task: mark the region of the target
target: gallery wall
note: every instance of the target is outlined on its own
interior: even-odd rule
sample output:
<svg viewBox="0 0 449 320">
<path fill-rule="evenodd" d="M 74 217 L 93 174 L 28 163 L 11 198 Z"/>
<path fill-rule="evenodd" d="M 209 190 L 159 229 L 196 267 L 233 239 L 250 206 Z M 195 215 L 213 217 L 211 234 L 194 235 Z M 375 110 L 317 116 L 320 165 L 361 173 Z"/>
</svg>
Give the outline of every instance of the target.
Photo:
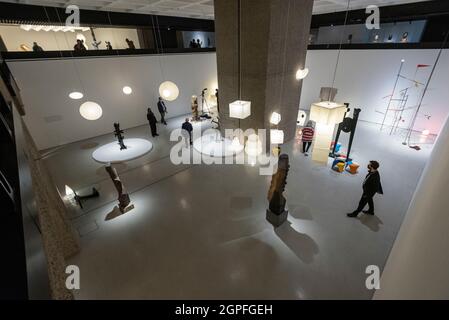
<svg viewBox="0 0 449 320">
<path fill-rule="evenodd" d="M 175 81 L 180 89 L 180 98 L 172 103 L 168 103 L 169 117 L 190 113 L 190 100 L 192 93 L 199 94 L 204 87 L 213 88 L 217 85 L 216 53 L 196 53 L 192 54 L 157 56 L 141 56 L 78 59 L 72 60 L 12 61 L 7 62 L 20 85 L 27 110 L 26 120 L 35 138 L 40 149 L 44 149 L 110 132 L 113 121 L 119 121 L 125 129 L 146 123 L 145 110 L 148 105 L 155 107 L 158 94 L 158 88 L 162 78 Z M 360 119 L 380 124 L 389 99 L 385 97 L 391 94 L 401 60 L 405 59 L 403 74 L 414 79 L 417 63 L 433 65 L 439 50 L 403 50 L 342 50 L 335 85 L 339 90 L 336 101 L 351 103 L 351 107 L 360 107 L 362 111 Z M 449 115 L 449 91 L 447 87 L 449 80 L 449 53 L 446 49 L 443 53 L 423 104 L 415 129 L 420 131 L 427 129 L 432 133 L 438 134 L 445 118 Z M 299 108 L 309 110 L 312 103 L 318 100 L 321 86 L 331 86 L 337 55 L 337 50 L 308 50 L 306 65 L 311 71 L 304 81 Z M 100 120 L 92 122 L 87 121 L 80 117 L 78 110 L 80 102 L 69 99 L 66 94 L 74 90 L 82 90 L 76 73 L 79 73 L 88 98 L 102 104 L 104 115 Z M 413 107 L 418 101 L 423 87 L 410 89 L 409 106 Z M 425 82 L 431 71 L 431 67 L 422 69 L 415 75 L 418 81 Z M 404 113 L 405 122 L 400 125 L 406 128 L 412 117 L 412 109 Z M 134 91 L 131 96 L 126 96 L 121 92 L 124 85 L 130 85 Z M 399 80 L 398 89 L 413 85 L 409 80 Z M 387 124 L 392 122 L 393 112 L 387 119 Z M 161 76 L 161 65 L 165 76 Z"/>
<path fill-rule="evenodd" d="M 114 122 L 119 122 L 124 129 L 147 124 L 146 111 L 149 106 L 157 110 L 158 89 L 161 82 L 168 80 L 175 82 L 180 90 L 179 98 L 173 102 L 168 102 L 168 118 L 191 113 L 191 94 L 200 95 L 203 88 L 209 88 L 213 93 L 217 84 L 216 53 L 196 53 L 160 56 L 141 55 L 137 56 L 52 60 L 28 61 L 13 61 L 8 64 L 20 87 L 27 113 L 25 120 L 40 150 L 112 132 Z M 103 107 L 103 115 L 98 121 L 88 121 L 80 116 L 79 109 L 81 103 L 88 100 L 98 102 Z M 72 100 L 67 95 L 73 91 L 82 91 L 86 96 L 81 100 Z M 132 95 L 124 95 L 121 89 L 125 86 L 130 86 L 133 90 Z"/>
<path fill-rule="evenodd" d="M 17 25 L 0 25 L 0 34 L 9 52 L 10 51 L 22 51 L 20 47 L 23 43 L 31 49 L 35 40 L 43 49 L 47 51 L 72 50 L 76 42 L 76 35 L 81 32 L 86 38 L 86 43 L 89 49 L 93 49 L 92 45 L 93 39 L 91 35 L 91 31 L 64 32 L 42 31 L 36 31 L 32 30 L 28 31 L 22 29 Z M 136 29 L 118 28 L 95 28 L 94 30 L 97 41 L 103 41 L 98 49 L 106 49 L 105 41 L 110 41 L 113 49 L 124 49 L 128 47 L 125 39 L 127 38 L 133 41 L 138 50 L 139 46 L 138 35 Z"/>
<path fill-rule="evenodd" d="M 388 104 L 387 96 L 391 94 L 402 59 L 405 59 L 402 74 L 407 77 L 425 83 L 431 71 L 432 67 L 417 69 L 417 64 L 426 64 L 433 66 L 439 50 L 411 50 L 402 49 L 398 50 L 342 50 L 334 87 L 338 88 L 337 101 L 350 103 L 352 107 L 357 107 L 363 109 L 359 119 L 377 123 L 381 123 Z M 438 134 L 449 111 L 449 92 L 448 88 L 449 78 L 449 50 L 444 50 L 423 102 L 422 111 L 418 117 L 415 129 L 420 131 L 428 129 L 432 133 Z M 320 87 L 331 87 L 338 51 L 336 50 L 308 50 L 306 65 L 311 70 L 304 82 L 301 95 L 300 109 L 309 110 L 312 103 L 319 100 Z M 401 79 L 398 83 L 398 91 L 411 86 L 408 107 L 416 106 L 422 93 L 423 86 L 416 88 L 411 81 Z M 413 110 L 409 109 L 403 114 L 405 121 L 401 123 L 401 127 L 407 127 L 413 117 Z M 387 118 L 387 125 L 393 121 L 394 111 Z M 430 119 L 425 118 L 430 115 Z M 397 107 L 393 104 L 393 108 Z"/>
</svg>

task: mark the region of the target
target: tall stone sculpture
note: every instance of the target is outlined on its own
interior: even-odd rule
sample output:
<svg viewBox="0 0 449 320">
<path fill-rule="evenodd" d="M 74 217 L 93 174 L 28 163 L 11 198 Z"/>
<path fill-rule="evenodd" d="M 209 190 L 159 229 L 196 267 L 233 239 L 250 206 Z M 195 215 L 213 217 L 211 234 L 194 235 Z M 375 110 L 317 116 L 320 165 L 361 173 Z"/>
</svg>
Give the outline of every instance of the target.
<svg viewBox="0 0 449 320">
<path fill-rule="evenodd" d="M 198 97 L 194 95 L 191 100 L 192 117 L 192 121 L 200 121 L 200 118 L 198 108 Z"/>
<path fill-rule="evenodd" d="M 288 155 L 282 154 L 279 158 L 278 167 L 277 172 L 273 175 L 267 198 L 269 202 L 269 208 L 267 211 L 267 220 L 276 227 L 281 226 L 287 219 L 288 213 L 285 209 L 286 203 L 286 199 L 283 195 L 284 190 L 287 183 L 287 178 L 290 165 L 289 164 L 289 159 Z"/>
<path fill-rule="evenodd" d="M 126 190 L 121 181 L 115 168 L 110 164 L 107 164 L 105 168 L 107 172 L 111 178 L 116 188 L 118 193 L 119 209 L 121 213 L 125 213 L 127 208 L 130 204 L 130 199 L 129 195 L 126 191 Z"/>
<path fill-rule="evenodd" d="M 124 137 L 123 135 L 124 131 L 120 129 L 120 124 L 118 123 L 114 123 L 114 129 L 115 129 L 114 133 L 118 140 L 118 144 L 120 145 L 120 150 L 124 150 L 128 148 L 126 146 L 124 143 Z"/>
</svg>

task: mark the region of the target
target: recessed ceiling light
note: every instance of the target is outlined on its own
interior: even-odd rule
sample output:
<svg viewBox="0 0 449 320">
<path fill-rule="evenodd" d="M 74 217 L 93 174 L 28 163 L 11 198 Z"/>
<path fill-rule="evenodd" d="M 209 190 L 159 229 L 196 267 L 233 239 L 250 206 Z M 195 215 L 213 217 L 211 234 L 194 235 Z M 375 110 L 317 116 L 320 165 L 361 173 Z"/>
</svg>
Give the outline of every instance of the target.
<svg viewBox="0 0 449 320">
<path fill-rule="evenodd" d="M 69 95 L 70 98 L 76 100 L 82 99 L 83 98 L 83 94 L 80 92 L 71 92 Z"/>
</svg>

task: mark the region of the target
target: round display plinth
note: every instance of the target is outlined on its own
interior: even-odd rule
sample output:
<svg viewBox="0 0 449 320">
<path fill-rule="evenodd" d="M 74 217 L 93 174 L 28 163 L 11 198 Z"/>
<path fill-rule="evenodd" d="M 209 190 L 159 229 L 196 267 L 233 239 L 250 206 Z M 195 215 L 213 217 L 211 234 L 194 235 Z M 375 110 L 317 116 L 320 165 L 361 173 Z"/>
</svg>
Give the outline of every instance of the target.
<svg viewBox="0 0 449 320">
<path fill-rule="evenodd" d="M 231 139 L 221 137 L 221 134 L 218 130 L 214 133 L 209 133 L 204 135 L 200 138 L 196 139 L 193 144 L 194 149 L 200 153 L 206 155 L 219 158 L 222 157 L 229 157 L 234 156 L 242 152 L 244 148 L 241 144 L 235 145 Z"/>
<path fill-rule="evenodd" d="M 150 141 L 143 139 L 124 139 L 124 143 L 127 149 L 121 150 L 118 142 L 113 142 L 106 145 L 102 146 L 94 151 L 92 155 L 94 160 L 100 163 L 120 163 L 136 159 L 141 157 L 149 153 L 153 149 L 153 145 Z"/>
</svg>

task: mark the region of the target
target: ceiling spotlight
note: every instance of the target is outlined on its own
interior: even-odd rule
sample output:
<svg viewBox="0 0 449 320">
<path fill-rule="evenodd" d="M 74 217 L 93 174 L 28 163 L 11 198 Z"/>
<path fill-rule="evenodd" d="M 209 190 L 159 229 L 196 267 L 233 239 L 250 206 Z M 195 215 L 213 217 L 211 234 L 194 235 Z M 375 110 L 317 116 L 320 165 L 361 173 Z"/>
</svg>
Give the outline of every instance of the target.
<svg viewBox="0 0 449 320">
<path fill-rule="evenodd" d="M 428 136 L 430 134 L 430 130 L 427 130 L 427 129 L 422 132 L 422 133 L 424 136 Z"/>
<path fill-rule="evenodd" d="M 309 69 L 307 68 L 303 68 L 305 69 L 299 69 L 296 74 L 296 78 L 297 80 L 301 80 L 305 78 L 308 74 L 309 73 Z"/>
<path fill-rule="evenodd" d="M 82 99 L 83 98 L 83 94 L 80 92 L 71 92 L 69 95 L 70 98 L 76 100 Z"/>
<path fill-rule="evenodd" d="M 82 117 L 89 121 L 98 120 L 102 115 L 102 109 L 100 105 L 94 102 L 88 101 L 81 105 L 79 111 Z"/>
<path fill-rule="evenodd" d="M 124 86 L 126 87 L 122 87 L 124 88 L 122 89 L 124 94 L 129 95 L 132 93 L 132 88 L 128 86 Z"/>
</svg>

